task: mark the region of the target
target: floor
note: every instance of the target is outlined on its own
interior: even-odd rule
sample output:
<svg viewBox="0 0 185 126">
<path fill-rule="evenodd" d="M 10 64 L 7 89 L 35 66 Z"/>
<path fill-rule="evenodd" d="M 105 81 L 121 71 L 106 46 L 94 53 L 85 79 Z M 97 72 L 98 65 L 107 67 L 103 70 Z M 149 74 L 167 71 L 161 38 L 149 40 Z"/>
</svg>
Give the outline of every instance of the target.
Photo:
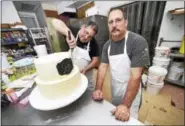
<svg viewBox="0 0 185 126">
<path fill-rule="evenodd" d="M 165 84 L 160 93 L 161 94 L 170 95 L 173 103 L 175 104 L 175 107 L 180 109 L 184 110 L 184 87 L 182 87 L 170 84 Z M 103 86 L 103 89 L 104 99 L 108 100 L 106 101 L 111 101 L 111 94 L 110 90 L 111 92 L 110 81 L 110 73 L 108 69 L 108 73 L 107 71 L 105 79 Z M 95 84 L 96 82 L 97 70 L 94 70 L 93 73 L 93 83 Z"/>
<path fill-rule="evenodd" d="M 171 96 L 172 101 L 175 105 L 175 107 L 180 109 L 183 110 L 184 110 L 184 87 L 176 86 L 178 85 L 169 84 L 165 84 L 161 91 L 159 92 L 162 94 L 167 94 Z"/>
</svg>

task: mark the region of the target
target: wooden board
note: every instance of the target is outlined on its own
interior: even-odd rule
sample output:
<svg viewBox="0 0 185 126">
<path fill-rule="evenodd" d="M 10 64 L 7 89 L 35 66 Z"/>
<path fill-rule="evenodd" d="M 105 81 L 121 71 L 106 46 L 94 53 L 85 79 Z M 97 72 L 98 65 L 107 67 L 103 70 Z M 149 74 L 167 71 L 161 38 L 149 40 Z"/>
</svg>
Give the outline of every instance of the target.
<svg viewBox="0 0 185 126">
<path fill-rule="evenodd" d="M 58 14 L 57 11 L 49 10 L 44 10 L 46 17 L 51 17 L 58 18 Z"/>
<path fill-rule="evenodd" d="M 77 9 L 77 12 L 78 18 L 85 18 L 85 14 L 86 10 L 94 6 L 94 2 L 93 1 L 89 3 L 84 5 L 84 6 L 81 7 Z"/>
<path fill-rule="evenodd" d="M 139 112 L 139 120 L 144 123 L 148 125 L 183 125 L 184 123 L 184 111 L 176 108 L 175 107 L 171 105 L 171 97 L 167 95 L 160 95 L 162 94 L 151 96 L 153 95 L 149 95 L 146 91 L 143 91 L 142 96 L 142 105 Z"/>
</svg>

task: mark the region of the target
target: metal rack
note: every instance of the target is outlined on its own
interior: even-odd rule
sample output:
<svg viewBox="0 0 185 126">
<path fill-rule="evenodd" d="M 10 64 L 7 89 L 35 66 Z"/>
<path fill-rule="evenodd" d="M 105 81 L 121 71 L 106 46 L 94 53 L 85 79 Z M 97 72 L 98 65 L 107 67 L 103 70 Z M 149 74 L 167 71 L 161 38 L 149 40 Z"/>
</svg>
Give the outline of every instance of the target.
<svg viewBox="0 0 185 126">
<path fill-rule="evenodd" d="M 173 52 L 173 54 L 171 51 L 170 55 L 170 59 L 171 57 L 170 63 L 168 67 L 168 71 L 169 70 L 174 59 L 175 58 L 185 59 L 184 58 L 184 54 L 181 54 L 177 52 L 178 53 Z M 185 84 L 180 80 L 171 80 L 167 78 L 166 77 L 165 81 L 170 83 L 173 84 L 180 86 L 181 86 L 185 87 Z M 162 38 L 160 38 L 160 40 L 159 47 L 162 43 L 163 42 L 182 42 L 178 40 L 179 41 L 175 41 L 173 40 L 174 41 L 170 40 L 165 40 Z"/>
<path fill-rule="evenodd" d="M 47 36 L 47 31 L 43 28 L 30 28 L 29 31 L 33 40 L 34 45 L 38 45 L 45 44 L 48 51 L 50 52 L 51 51 L 51 47 L 49 41 L 48 34 Z"/>
</svg>

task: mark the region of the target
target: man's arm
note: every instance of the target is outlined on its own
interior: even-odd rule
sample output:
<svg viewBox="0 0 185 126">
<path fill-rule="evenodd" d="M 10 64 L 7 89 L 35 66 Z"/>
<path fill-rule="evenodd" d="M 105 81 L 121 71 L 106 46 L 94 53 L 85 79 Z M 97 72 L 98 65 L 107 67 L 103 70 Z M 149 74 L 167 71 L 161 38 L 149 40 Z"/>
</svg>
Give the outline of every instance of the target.
<svg viewBox="0 0 185 126">
<path fill-rule="evenodd" d="M 62 21 L 58 19 L 53 19 L 52 22 L 53 27 L 59 32 L 63 35 L 67 36 L 68 34 L 69 29 L 70 30 L 63 21 Z"/>
<path fill-rule="evenodd" d="M 70 48 L 74 48 L 76 45 L 75 37 L 74 36 L 72 32 L 71 33 L 71 38 L 69 41 L 68 32 L 69 31 L 71 31 L 66 25 L 64 22 L 58 19 L 53 19 L 52 22 L 53 27 L 59 32 L 63 35 L 66 36 L 66 40 Z"/>
<path fill-rule="evenodd" d="M 99 66 L 99 57 L 92 57 L 92 59 L 90 63 L 85 67 L 85 72 L 87 72 L 92 69 Z"/>
<path fill-rule="evenodd" d="M 141 79 L 143 68 L 144 67 L 137 67 L 135 68 L 131 68 L 131 73 L 130 77 L 126 91 L 125 95 L 123 99 L 122 103 L 128 107 L 129 108 L 131 107 L 132 103 L 136 96 L 140 86 Z"/>
<path fill-rule="evenodd" d="M 97 80 L 96 85 L 96 89 L 93 93 L 92 98 L 95 100 L 102 100 L 103 99 L 103 95 L 102 91 L 103 83 L 105 76 L 108 66 L 109 65 L 105 63 L 101 63 L 98 70 Z"/>
<path fill-rule="evenodd" d="M 101 63 L 99 67 L 98 72 L 96 86 L 96 90 L 101 90 L 102 91 L 103 84 L 105 76 L 108 66 L 109 65 L 105 63 Z"/>
</svg>

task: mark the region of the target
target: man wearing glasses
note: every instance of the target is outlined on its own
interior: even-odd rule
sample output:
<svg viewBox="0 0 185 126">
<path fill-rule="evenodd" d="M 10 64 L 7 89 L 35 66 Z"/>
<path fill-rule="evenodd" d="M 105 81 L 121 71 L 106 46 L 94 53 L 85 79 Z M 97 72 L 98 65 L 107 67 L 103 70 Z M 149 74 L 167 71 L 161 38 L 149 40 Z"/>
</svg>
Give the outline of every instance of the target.
<svg viewBox="0 0 185 126">
<path fill-rule="evenodd" d="M 124 11 L 120 8 L 112 8 L 108 14 L 108 23 L 110 38 L 104 46 L 102 52 L 101 63 L 99 67 L 96 86 L 96 90 L 94 91 L 92 96 L 94 100 L 103 100 L 102 88 L 104 79 L 108 66 L 110 66 L 111 82 L 112 102 L 116 107 L 112 112 L 116 119 L 123 121 L 129 120 L 130 115 L 135 118 L 138 118 L 138 114 L 141 96 L 141 77 L 144 65 L 149 65 L 149 54 L 147 41 L 141 36 L 137 34 L 127 30 L 127 22 Z"/>
<path fill-rule="evenodd" d="M 68 28 L 65 24 L 65 23 L 60 20 L 56 19 L 52 19 L 52 24 L 56 30 L 66 37 L 66 40 L 70 48 L 74 48 L 73 53 L 73 63 L 80 67 L 80 72 L 86 75 L 88 79 L 89 83 L 88 88 L 92 90 L 94 89 L 94 86 L 92 84 L 92 69 L 99 66 L 99 55 L 98 46 L 94 37 L 97 33 L 98 32 L 98 28 L 97 24 L 93 22 L 89 22 L 87 25 L 83 25 L 80 29 L 74 28 Z M 70 30 L 70 34 L 69 32 Z M 72 30 L 74 31 L 71 31 Z"/>
</svg>

